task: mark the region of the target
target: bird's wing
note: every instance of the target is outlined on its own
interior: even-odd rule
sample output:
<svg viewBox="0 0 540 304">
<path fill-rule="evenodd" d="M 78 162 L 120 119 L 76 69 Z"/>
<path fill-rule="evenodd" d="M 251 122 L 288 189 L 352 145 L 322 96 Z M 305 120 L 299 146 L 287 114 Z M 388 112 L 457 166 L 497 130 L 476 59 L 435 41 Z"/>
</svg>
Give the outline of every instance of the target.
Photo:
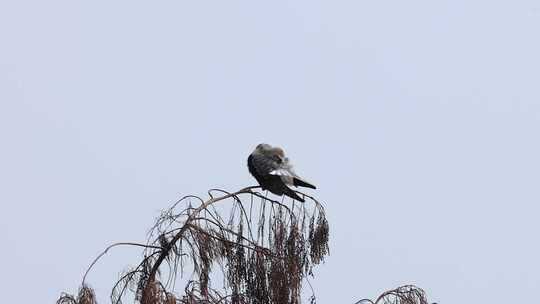
<svg viewBox="0 0 540 304">
<path fill-rule="evenodd" d="M 267 157 L 263 155 L 257 154 L 253 154 L 251 155 L 251 159 L 253 166 L 254 170 L 259 174 L 262 175 L 266 175 L 271 174 L 271 172 L 277 169 L 279 169 L 279 164 L 275 159 Z"/>
<path fill-rule="evenodd" d="M 269 190 L 275 194 L 280 195 L 284 194 L 296 200 L 303 202 L 304 200 L 291 189 L 286 186 L 289 185 L 294 185 L 294 172 L 291 171 L 288 163 L 280 158 L 253 153 L 248 159 L 248 165 L 250 169 L 254 171 L 253 174 L 263 188 Z"/>
<path fill-rule="evenodd" d="M 309 183 L 297 176 L 296 175 L 293 179 L 293 185 L 297 187 L 299 186 L 304 187 L 315 189 L 317 187 Z"/>
<path fill-rule="evenodd" d="M 296 175 L 287 157 L 279 164 L 279 167 L 271 171 L 270 174 L 273 175 L 279 176 L 283 182 L 287 185 L 294 185 L 294 179 Z"/>
<path fill-rule="evenodd" d="M 295 175 L 291 172 L 288 170 L 284 168 L 278 168 L 272 171 L 268 174 L 275 175 L 286 177 L 294 177 Z"/>
<path fill-rule="evenodd" d="M 315 186 L 307 182 L 301 178 L 294 172 L 292 164 L 289 162 L 288 158 L 285 158 L 284 162 L 280 165 L 278 169 L 271 171 L 270 174 L 280 176 L 284 183 L 291 186 L 298 186 L 311 188 L 316 190 Z"/>
</svg>

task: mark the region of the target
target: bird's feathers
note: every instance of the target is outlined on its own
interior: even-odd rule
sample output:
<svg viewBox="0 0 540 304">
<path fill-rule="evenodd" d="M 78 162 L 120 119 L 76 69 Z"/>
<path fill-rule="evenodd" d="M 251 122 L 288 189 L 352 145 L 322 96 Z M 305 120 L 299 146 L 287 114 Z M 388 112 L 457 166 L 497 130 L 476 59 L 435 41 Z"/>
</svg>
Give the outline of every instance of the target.
<svg viewBox="0 0 540 304">
<path fill-rule="evenodd" d="M 297 187 L 299 186 L 304 187 L 310 188 L 312 189 L 316 189 L 316 186 L 313 185 L 303 180 L 296 177 L 293 180 L 293 185 Z"/>
<path fill-rule="evenodd" d="M 316 189 L 316 187 L 300 178 L 294 171 L 292 166 L 281 148 L 271 146 L 267 144 L 259 144 L 248 158 L 248 167 L 249 171 L 255 178 L 261 186 L 263 190 L 268 190 L 277 195 L 286 195 L 296 200 L 305 201 L 295 193 L 297 192 L 286 186 L 301 186 Z"/>
<path fill-rule="evenodd" d="M 316 190 L 315 186 L 305 181 L 296 174 L 293 169 L 292 165 L 286 157 L 282 164 L 279 165 L 279 168 L 270 172 L 271 175 L 277 175 L 281 177 L 284 182 L 288 185 L 294 186 L 298 187 L 298 186 L 311 188 Z"/>
</svg>

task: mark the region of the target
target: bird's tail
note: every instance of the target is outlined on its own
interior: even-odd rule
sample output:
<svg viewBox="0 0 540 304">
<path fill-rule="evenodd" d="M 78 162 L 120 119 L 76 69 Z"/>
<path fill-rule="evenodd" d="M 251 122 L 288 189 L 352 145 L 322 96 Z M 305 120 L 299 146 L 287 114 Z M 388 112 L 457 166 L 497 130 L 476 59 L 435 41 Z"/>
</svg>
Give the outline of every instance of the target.
<svg viewBox="0 0 540 304">
<path fill-rule="evenodd" d="M 315 189 L 317 188 L 313 185 L 307 182 L 295 177 L 293 180 L 293 182 L 294 186 L 299 187 L 297 186 L 305 187 Z"/>
<path fill-rule="evenodd" d="M 284 194 L 294 199 L 295 200 L 302 202 L 305 202 L 305 200 L 298 195 L 295 191 L 287 187 L 286 188 L 284 191 Z"/>
</svg>

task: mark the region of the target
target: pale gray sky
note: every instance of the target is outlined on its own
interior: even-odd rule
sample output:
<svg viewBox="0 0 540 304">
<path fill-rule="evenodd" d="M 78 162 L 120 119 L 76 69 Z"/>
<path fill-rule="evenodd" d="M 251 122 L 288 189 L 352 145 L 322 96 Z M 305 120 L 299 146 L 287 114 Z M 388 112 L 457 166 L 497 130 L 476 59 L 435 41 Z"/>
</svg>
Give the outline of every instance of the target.
<svg viewBox="0 0 540 304">
<path fill-rule="evenodd" d="M 540 197 L 540 3 L 536 1 L 162 1 L 0 1 L 0 178 L 2 269 L 0 284 L 4 303 L 53 303 L 62 290 L 75 292 L 88 263 L 108 244 L 115 241 L 141 241 L 160 210 L 185 194 L 203 195 L 209 187 L 235 190 L 254 183 L 245 166 L 246 156 L 261 141 L 284 147 L 302 175 L 320 187 L 314 193 L 325 202 L 331 227 L 331 255 L 312 281 L 321 303 L 349 303 L 410 282 L 424 288 L 432 301 L 443 303 L 529 303 L 540 289 L 539 201 Z M 136 263 L 139 253 L 121 248 L 105 258 L 88 278 L 102 302 L 107 302 L 111 284 L 125 265 Z"/>
</svg>

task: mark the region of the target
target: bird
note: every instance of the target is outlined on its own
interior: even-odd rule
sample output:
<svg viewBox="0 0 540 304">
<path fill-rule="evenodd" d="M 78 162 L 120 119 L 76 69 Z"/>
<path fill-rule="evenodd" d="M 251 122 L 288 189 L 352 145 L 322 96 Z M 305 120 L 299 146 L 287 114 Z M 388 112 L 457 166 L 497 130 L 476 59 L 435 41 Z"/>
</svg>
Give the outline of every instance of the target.
<svg viewBox="0 0 540 304">
<path fill-rule="evenodd" d="M 285 195 L 303 203 L 305 200 L 289 187 L 292 186 L 298 187 L 298 186 L 316 189 L 316 187 L 302 179 L 294 172 L 293 167 L 289 160 L 285 155 L 283 149 L 279 147 L 274 147 L 266 143 L 262 143 L 257 145 L 253 152 L 248 156 L 247 163 L 250 174 L 256 179 L 263 191 L 267 190 L 277 195 Z"/>
</svg>

